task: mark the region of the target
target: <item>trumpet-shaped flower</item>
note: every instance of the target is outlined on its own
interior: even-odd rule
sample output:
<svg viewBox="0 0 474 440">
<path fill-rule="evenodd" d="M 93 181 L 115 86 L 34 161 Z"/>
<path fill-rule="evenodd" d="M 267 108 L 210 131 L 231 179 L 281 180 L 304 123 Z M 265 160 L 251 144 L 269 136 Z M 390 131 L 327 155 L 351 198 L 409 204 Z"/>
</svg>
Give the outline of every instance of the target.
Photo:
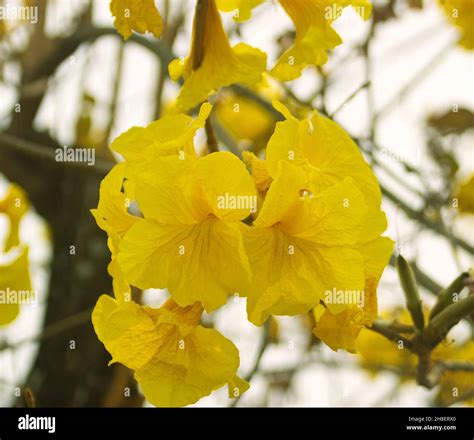
<svg viewBox="0 0 474 440">
<path fill-rule="evenodd" d="M 260 325 L 272 314 L 293 315 L 306 312 L 317 305 L 323 299 L 326 291 L 339 290 L 364 290 L 364 261 L 362 255 L 355 247 L 367 209 L 363 196 L 354 184 L 352 179 L 348 178 L 317 195 L 309 195 L 302 192 L 306 178 L 303 172 L 294 165 L 282 161 L 280 171 L 271 185 L 261 210 L 252 227 L 243 226 L 245 246 L 253 272 L 252 289 L 248 296 L 248 317 L 255 325 Z"/>
<path fill-rule="evenodd" d="M 158 309 L 141 306 L 133 302 L 125 302 L 119 303 L 107 295 L 101 295 L 93 312 L 92 319 L 96 333 L 112 356 L 112 362 L 119 362 L 133 370 L 146 399 L 155 406 L 166 407 L 184 406 L 193 403 L 228 383 L 234 389 L 244 391 L 246 383 L 235 376 L 240 362 L 238 351 L 234 344 L 215 330 L 198 326 L 202 310 L 201 304 L 197 303 L 185 308 L 178 307 L 173 301 L 169 301 Z"/>
<path fill-rule="evenodd" d="M 28 248 L 21 246 L 19 255 L 7 264 L 0 264 L 0 292 L 3 296 L 0 306 L 0 326 L 10 324 L 18 315 L 20 308 L 20 302 L 31 300 L 32 291 L 31 290 L 31 284 L 29 275 L 28 256 Z"/>
<path fill-rule="evenodd" d="M 346 132 L 336 123 L 327 118 L 320 116 L 315 110 L 309 119 L 299 120 L 292 116 L 288 110 L 280 102 L 274 102 L 274 106 L 286 117 L 285 121 L 277 123 L 275 131 L 267 146 L 266 159 L 268 171 L 272 177 L 276 175 L 281 161 L 293 163 L 303 170 L 307 178 L 301 189 L 309 189 L 313 194 L 317 194 L 350 176 L 363 195 L 367 206 L 363 227 L 360 231 L 360 242 L 366 242 L 377 238 L 386 228 L 386 221 L 385 214 L 380 210 L 381 200 L 381 192 L 376 178 L 369 166 L 365 161 L 357 146 Z"/>
<path fill-rule="evenodd" d="M 135 193 L 138 204 L 145 218 L 136 222 L 124 236 L 118 255 L 118 262 L 130 283 L 140 288 L 167 288 L 176 302 L 183 307 L 199 301 L 209 313 L 226 303 L 228 294 L 237 292 L 244 294 L 248 286 L 250 272 L 238 223 L 249 215 L 256 205 L 255 189 L 251 178 L 242 162 L 235 156 L 229 153 L 220 152 L 211 154 L 198 160 L 181 159 L 177 156 L 159 157 L 142 164 L 135 177 Z"/>
<path fill-rule="evenodd" d="M 242 43 L 231 47 L 222 25 L 221 19 L 214 0 L 209 0 L 202 32 L 202 41 L 200 45 L 200 53 L 198 53 L 194 44 L 190 54 L 186 59 L 177 59 L 171 62 L 169 66 L 170 77 L 174 80 L 178 80 L 182 75 L 185 80 L 177 99 L 177 106 L 184 110 L 189 109 L 207 99 L 208 95 L 212 93 L 221 87 L 228 86 L 235 83 L 242 83 L 248 85 L 256 84 L 260 81 L 266 66 L 266 53 Z M 196 26 L 193 30 L 193 42 L 197 37 L 197 32 Z"/>
<path fill-rule="evenodd" d="M 111 0 L 110 5 L 111 14 L 115 17 L 114 25 L 126 41 L 132 35 L 132 31 L 143 33 L 149 32 L 158 38 L 161 34 L 163 30 L 163 21 L 155 5 L 155 0 Z"/>
<path fill-rule="evenodd" d="M 283 81 L 293 80 L 300 76 L 304 68 L 310 65 L 321 65 L 327 62 L 327 51 L 334 48 L 342 43 L 342 39 L 332 27 L 332 22 L 338 18 L 345 7 L 352 5 L 363 19 L 368 19 L 371 13 L 371 5 L 369 0 L 278 0 L 295 25 L 296 33 L 294 44 L 282 54 L 271 72 L 274 76 Z"/>
</svg>

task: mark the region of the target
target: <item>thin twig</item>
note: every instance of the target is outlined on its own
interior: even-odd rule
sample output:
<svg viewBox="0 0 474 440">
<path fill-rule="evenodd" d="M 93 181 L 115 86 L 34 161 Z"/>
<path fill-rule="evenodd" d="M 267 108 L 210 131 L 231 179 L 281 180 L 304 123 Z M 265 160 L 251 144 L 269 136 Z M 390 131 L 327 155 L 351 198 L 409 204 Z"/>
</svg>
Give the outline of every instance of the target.
<svg viewBox="0 0 474 440">
<path fill-rule="evenodd" d="M 89 321 L 91 318 L 92 309 L 86 309 L 48 326 L 40 334 L 9 344 L 8 343 L 0 345 L 0 351 L 11 349 L 15 349 L 26 344 L 39 342 L 57 335 L 65 331 L 84 324 Z"/>
<path fill-rule="evenodd" d="M 262 329 L 262 337 L 260 346 L 259 350 L 255 359 L 254 365 L 251 371 L 244 378 L 247 382 L 251 382 L 254 376 L 258 371 L 260 367 L 261 361 L 270 341 L 269 338 L 269 321 L 267 320 Z M 242 395 L 241 394 L 234 399 L 230 405 L 230 407 L 236 407 L 240 400 Z"/>
</svg>

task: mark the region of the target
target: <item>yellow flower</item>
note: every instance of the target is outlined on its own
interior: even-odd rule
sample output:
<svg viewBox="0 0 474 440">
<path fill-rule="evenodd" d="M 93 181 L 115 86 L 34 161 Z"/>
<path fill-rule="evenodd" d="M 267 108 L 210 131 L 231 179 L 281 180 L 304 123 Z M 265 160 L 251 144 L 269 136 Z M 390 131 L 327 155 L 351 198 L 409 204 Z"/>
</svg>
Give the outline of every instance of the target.
<svg viewBox="0 0 474 440">
<path fill-rule="evenodd" d="M 356 346 L 357 339 L 362 329 L 367 326 L 370 326 L 377 316 L 377 296 L 376 291 L 379 280 L 393 250 L 393 241 L 386 237 L 381 237 L 373 241 L 357 247 L 364 259 L 364 265 L 365 281 L 362 304 L 356 304 L 350 308 L 338 313 L 332 313 L 331 310 L 320 305 L 314 311 L 314 315 L 317 322 L 316 326 L 313 331 L 314 335 L 316 336 L 334 350 L 343 349 L 354 354 L 357 351 Z"/>
<path fill-rule="evenodd" d="M 173 156 L 165 156 L 146 161 L 136 168 L 135 183 L 136 200 L 145 218 L 135 223 L 124 236 L 118 255 L 118 262 L 130 283 L 142 289 L 153 288 L 167 288 L 176 302 L 183 307 L 199 301 L 209 313 L 226 303 L 228 294 L 238 292 L 244 295 L 249 282 L 250 272 L 238 223 L 249 215 L 255 204 L 255 189 L 251 178 L 242 162 L 230 153 L 220 152 L 208 155 L 198 160 Z"/>
<path fill-rule="evenodd" d="M 108 272 L 113 281 L 113 290 L 115 295 L 118 300 L 129 300 L 131 293 L 129 284 L 128 284 L 120 267 L 117 263 L 117 254 L 122 239 L 125 234 L 139 218 L 128 213 L 128 208 L 132 202 L 130 195 L 122 192 L 124 186 L 125 172 L 125 163 L 120 163 L 113 168 L 100 184 L 100 196 L 97 209 L 92 209 L 91 212 L 100 228 L 108 233 L 108 246 L 111 253 L 111 261 L 108 267 Z"/>
<path fill-rule="evenodd" d="M 112 356 L 112 362 L 119 362 L 135 371 L 135 376 L 147 400 L 155 406 L 170 407 L 189 405 L 226 384 L 242 393 L 246 386 L 246 382 L 235 376 L 240 363 L 238 351 L 234 344 L 215 330 L 202 327 L 198 325 L 203 308 L 198 303 L 185 308 L 178 307 L 173 301 L 169 301 L 159 309 L 144 307 L 132 302 L 118 303 L 108 295 L 101 295 L 93 312 L 92 319 L 96 333 Z"/>
<path fill-rule="evenodd" d="M 472 386 L 474 382 L 474 372 L 470 371 L 450 371 L 448 370 L 443 372 L 442 377 L 436 398 L 437 402 L 440 406 L 450 405 L 452 401 L 472 391 Z M 436 351 L 435 357 L 448 361 L 474 363 L 474 341 L 469 341 L 461 345 L 455 345 L 441 346 Z M 462 403 L 474 406 L 474 396 L 466 400 Z"/>
<path fill-rule="evenodd" d="M 363 195 L 367 208 L 363 227 L 360 232 L 360 242 L 366 242 L 376 239 L 386 228 L 386 221 L 385 214 L 380 210 L 381 200 L 381 191 L 376 178 L 369 166 L 365 161 L 357 146 L 346 132 L 335 122 L 319 115 L 316 111 L 307 119 L 301 121 L 292 116 L 288 110 L 280 102 L 274 102 L 274 107 L 285 116 L 286 121 L 277 123 L 275 131 L 268 144 L 266 152 L 267 166 L 269 173 L 272 177 L 277 174 L 280 161 L 284 161 L 295 164 L 304 171 L 307 181 L 303 184 L 303 188 L 308 189 L 314 194 L 318 194 L 347 177 L 351 177 Z"/>
<path fill-rule="evenodd" d="M 215 112 L 217 119 L 232 137 L 244 148 L 248 148 L 254 151 L 259 151 L 263 149 L 267 143 L 273 131 L 275 122 L 273 116 L 266 110 L 249 98 L 238 96 L 232 93 L 228 93 L 217 103 Z"/>
<path fill-rule="evenodd" d="M 133 127 L 123 133 L 114 140 L 111 145 L 112 149 L 123 156 L 128 162 L 141 161 L 152 159 L 154 157 L 172 155 L 179 155 L 197 158 L 193 142 L 194 137 L 197 131 L 204 126 L 206 120 L 212 110 L 212 106 L 208 103 L 204 103 L 201 107 L 198 116 L 194 119 L 184 114 L 174 114 L 165 116 L 153 122 L 146 127 Z"/>
<path fill-rule="evenodd" d="M 349 178 L 319 194 L 309 196 L 301 193 L 305 182 L 304 173 L 292 164 L 281 162 L 280 172 L 275 178 L 270 187 L 261 210 L 252 227 L 242 226 L 245 246 L 253 272 L 252 289 L 248 296 L 248 313 L 250 321 L 260 326 L 270 314 L 283 315 L 293 315 L 306 312 L 318 304 L 327 290 L 364 290 L 364 261 L 362 255 L 355 248 L 366 210 L 366 206 L 362 195 L 355 185 L 353 180 Z"/>
<path fill-rule="evenodd" d="M 126 41 L 132 35 L 132 31 L 143 33 L 149 32 L 158 38 L 161 34 L 163 30 L 163 21 L 155 5 L 155 0 L 111 0 L 110 5 L 110 11 L 115 18 L 114 25 Z"/>
<path fill-rule="evenodd" d="M 304 68 L 310 65 L 321 65 L 327 62 L 327 51 L 334 48 L 343 42 L 331 26 L 332 22 L 338 18 L 343 8 L 352 5 L 365 21 L 370 17 L 372 7 L 369 0 L 278 0 L 295 25 L 296 33 L 294 44 L 282 54 L 271 72 L 274 76 L 283 81 L 293 80 L 300 76 Z"/>
<path fill-rule="evenodd" d="M 456 195 L 458 201 L 458 205 L 459 211 L 465 213 L 474 214 L 474 175 L 467 181 L 461 185 Z"/>
<path fill-rule="evenodd" d="M 324 301 L 330 313 L 335 314 L 352 308 L 354 304 L 325 301 L 325 293 L 337 291 L 358 291 L 371 298 L 368 302 L 375 311 L 368 314 L 372 320 L 376 313 L 375 289 L 383 269 L 387 264 L 393 244 L 390 239 L 379 237 L 386 227 L 385 215 L 380 209 L 381 195 L 377 180 L 350 137 L 335 123 L 314 113 L 311 118 L 300 121 L 293 117 L 282 104 L 275 103 L 276 108 L 286 116 L 287 120 L 278 123 L 267 148 L 266 168 L 273 179 L 260 212 L 252 228 L 244 227 L 244 241 L 254 275 L 252 292 L 248 299 L 249 319 L 256 324 L 264 322 L 269 314 L 295 314 L 305 312 Z M 322 333 L 323 323 L 317 331 Z M 322 323 L 330 317 L 328 313 Z M 362 322 L 369 322 L 365 316 Z"/>
<path fill-rule="evenodd" d="M 474 50 L 474 2 L 471 0 L 438 0 L 439 3 L 445 14 L 453 25 L 457 27 L 461 35 L 459 43 L 460 45 L 469 50 Z"/>
<path fill-rule="evenodd" d="M 240 22 L 246 21 L 251 17 L 252 9 L 261 4 L 266 0 L 216 0 L 217 6 L 221 11 L 226 12 L 232 12 L 235 21 Z"/>
<path fill-rule="evenodd" d="M 5 214 L 9 220 L 9 232 L 4 247 L 6 252 L 19 244 L 19 230 L 20 222 L 24 215 L 29 210 L 29 203 L 25 194 L 21 188 L 14 184 L 11 184 L 6 195 L 3 199 L 0 199 L 0 214 Z"/>
<path fill-rule="evenodd" d="M 17 316 L 20 309 L 20 305 L 19 301 L 20 297 L 29 300 L 32 294 L 31 289 L 31 284 L 29 275 L 28 256 L 28 249 L 22 246 L 20 248 L 20 254 L 9 263 L 0 265 L 0 292 L 3 296 L 0 306 L 0 326 L 6 325 L 12 322 Z M 16 295 L 17 299 L 12 300 L 8 294 Z"/>
<path fill-rule="evenodd" d="M 177 106 L 184 110 L 191 108 L 207 99 L 208 95 L 221 88 L 236 83 L 242 83 L 246 85 L 256 84 L 260 81 L 266 66 L 266 53 L 242 43 L 231 47 L 228 41 L 214 0 L 209 0 L 202 36 L 202 53 L 199 62 L 199 66 L 195 68 L 196 58 L 195 45 L 186 59 L 176 59 L 169 64 L 170 77 L 175 81 L 182 76 L 185 80 L 177 99 Z M 193 41 L 195 37 L 196 29 L 193 29 Z"/>
<path fill-rule="evenodd" d="M 215 115 L 218 121 L 243 149 L 248 149 L 257 153 L 265 148 L 274 129 L 275 125 L 275 121 L 274 116 L 270 114 L 268 110 L 264 108 L 253 100 L 247 97 L 239 95 L 230 90 L 220 94 L 219 98 L 215 105 Z M 282 98 L 282 90 L 275 80 L 268 76 L 268 74 L 264 74 L 264 78 L 261 83 L 252 88 L 256 93 L 270 100 Z"/>
</svg>

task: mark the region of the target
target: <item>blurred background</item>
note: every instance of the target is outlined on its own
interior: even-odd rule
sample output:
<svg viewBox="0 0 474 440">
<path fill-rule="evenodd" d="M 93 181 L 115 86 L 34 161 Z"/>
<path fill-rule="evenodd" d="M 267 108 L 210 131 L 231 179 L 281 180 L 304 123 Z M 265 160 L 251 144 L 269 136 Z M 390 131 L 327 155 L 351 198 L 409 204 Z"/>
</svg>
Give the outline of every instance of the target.
<svg viewBox="0 0 474 440">
<path fill-rule="evenodd" d="M 105 234 L 96 225 L 89 210 L 97 206 L 99 183 L 117 159 L 107 147 L 113 138 L 134 125 L 144 126 L 170 110 L 179 89 L 166 75 L 169 59 L 189 54 L 194 0 L 160 0 L 156 3 L 167 25 L 161 39 L 136 34 L 125 43 L 113 27 L 108 0 L 0 0 L 0 8 L 26 6 L 35 8 L 37 19 L 0 18 L 0 201 L 8 193 L 10 182 L 22 188 L 29 200 L 29 210 L 20 222 L 20 242 L 27 246 L 35 303 L 23 305 L 16 320 L 0 328 L 0 406 L 25 406 L 25 388 L 31 389 L 37 406 L 146 406 L 129 370 L 117 364 L 108 367 L 109 356 L 94 333 L 89 315 L 99 295 L 112 291 L 107 266 L 110 257 Z M 330 54 L 329 62 L 321 68 L 307 68 L 299 79 L 282 85 L 271 79 L 251 93 L 267 103 L 278 97 L 296 113 L 305 114 L 312 107 L 340 123 L 355 139 L 381 182 L 389 227 L 386 235 L 396 240 L 405 257 L 414 265 L 424 304 L 432 306 L 439 291 L 472 265 L 474 249 L 474 180 L 467 184 L 474 173 L 474 53 L 458 43 L 464 32 L 453 24 L 437 0 L 375 0 L 373 17 L 366 23 L 349 7 L 333 25 L 345 42 Z M 450 378 L 471 390 L 470 400 L 451 395 L 452 382 L 429 390 L 414 384 L 411 360 L 402 358 L 384 341 L 364 330 L 360 338 L 361 355 L 333 351 L 311 335 L 312 323 L 305 317 L 275 318 L 267 329 L 256 328 L 246 320 L 245 300 L 230 298 L 228 304 L 206 320 L 236 344 L 241 354 L 241 373 L 252 380 L 252 388 L 238 401 L 229 401 L 225 388 L 200 401 L 197 406 L 350 406 L 461 405 L 472 402 L 473 372 Z M 213 120 L 221 146 L 238 154 L 247 149 L 261 153 L 277 121 L 267 106 L 233 90 L 224 90 L 214 97 Z M 221 14 L 231 43 L 242 41 L 267 52 L 269 67 L 294 39 L 294 26 L 277 2 L 268 1 L 254 10 L 253 19 L 238 25 L 229 14 Z M 387 267 L 378 290 L 380 315 L 395 316 L 404 299 L 394 267 Z M 55 152 L 63 147 L 95 149 L 94 164 L 60 161 Z M 465 320 L 453 329 L 446 343 L 467 344 L 472 338 L 472 320 Z M 167 292 L 145 291 L 141 300 L 147 305 L 160 305 Z M 0 212 L 0 244 L 7 238 L 10 225 L 8 217 Z M 0 264 L 12 258 L 9 252 L 1 251 Z M 474 350 L 462 354 L 474 363 Z M 236 101 L 241 105 L 239 114 L 232 110 Z M 197 144 L 203 146 L 204 138 L 199 132 Z"/>
</svg>

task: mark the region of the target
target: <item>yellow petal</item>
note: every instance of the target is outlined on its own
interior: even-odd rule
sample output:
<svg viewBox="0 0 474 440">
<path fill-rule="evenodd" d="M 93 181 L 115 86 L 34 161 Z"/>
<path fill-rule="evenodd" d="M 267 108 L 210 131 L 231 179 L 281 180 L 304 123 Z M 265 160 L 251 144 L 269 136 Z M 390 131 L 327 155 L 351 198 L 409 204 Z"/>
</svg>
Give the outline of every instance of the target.
<svg viewBox="0 0 474 440">
<path fill-rule="evenodd" d="M 331 26 L 332 22 L 340 16 L 343 8 L 352 5 L 363 19 L 368 19 L 371 13 L 371 3 L 367 0 L 337 0 L 333 1 L 317 0 L 280 0 L 280 3 L 295 25 L 296 34 L 293 46 L 284 52 L 271 72 L 274 76 L 283 81 L 293 80 L 300 76 L 304 68 L 309 65 L 321 65 L 327 62 L 327 51 L 342 43 L 341 39 Z"/>
<path fill-rule="evenodd" d="M 266 0 L 218 0 L 216 1 L 218 9 L 224 12 L 232 12 L 234 20 L 238 22 L 243 22 L 250 19 L 252 13 L 252 9 L 261 4 Z"/>
<path fill-rule="evenodd" d="M 244 219 L 252 212 L 256 212 L 256 194 L 253 182 L 243 162 L 238 159 L 235 155 L 225 152 L 221 152 L 208 155 L 199 160 L 195 165 L 192 171 L 192 178 L 190 184 L 193 188 L 200 187 L 202 193 L 208 201 L 213 215 L 220 219 L 227 221 L 238 221 Z"/>
<path fill-rule="evenodd" d="M 124 302 L 119 305 L 110 296 L 102 295 L 99 299 L 93 311 L 92 320 L 97 335 L 112 356 L 112 362 L 119 362 L 132 369 L 140 368 L 150 362 L 160 344 L 160 334 L 156 330 L 156 323 L 145 308 L 133 302 Z"/>
<path fill-rule="evenodd" d="M 378 237 L 376 240 L 357 246 L 357 250 L 360 252 L 364 259 L 365 274 L 367 278 L 374 278 L 379 280 L 383 271 L 387 265 L 393 251 L 394 241 L 387 237 Z"/>
<path fill-rule="evenodd" d="M 174 300 L 183 307 L 198 301 L 202 303 L 206 311 L 210 312 L 225 304 L 228 295 L 237 292 L 244 294 L 248 287 L 250 272 L 246 255 L 243 246 L 241 234 L 237 224 L 226 223 L 214 218 L 192 225 L 164 225 L 151 220 L 141 220 L 129 230 L 122 242 L 118 258 L 119 263 L 130 283 L 140 288 L 168 288 Z"/>
<path fill-rule="evenodd" d="M 95 218 L 98 225 L 110 235 L 116 234 L 121 238 L 126 232 L 138 219 L 127 212 L 129 206 L 131 202 L 122 191 L 123 183 L 125 175 L 125 163 L 120 163 L 113 168 L 100 184 L 100 197 L 97 209 L 91 210 L 91 212 Z"/>
<path fill-rule="evenodd" d="M 139 207 L 145 218 L 152 218 L 162 223 L 171 224 L 192 224 L 210 215 L 211 209 L 208 203 L 200 203 L 193 194 L 199 189 L 193 188 L 190 195 L 186 189 L 186 183 L 190 178 L 194 163 L 193 159 L 186 157 L 182 160 L 177 156 L 165 156 L 140 162 L 134 169 L 133 179 L 135 184 L 135 194 Z"/>
<path fill-rule="evenodd" d="M 236 375 L 228 382 L 228 394 L 229 398 L 237 398 L 247 391 L 250 387 L 250 384 L 245 380 Z"/>
<path fill-rule="evenodd" d="M 352 353 L 356 353 L 356 341 L 359 334 L 364 325 L 358 322 L 357 316 L 360 312 L 357 308 L 349 309 L 337 314 L 333 314 L 327 309 L 318 321 L 313 331 L 314 335 L 321 340 L 333 350 L 343 349 Z"/>
<path fill-rule="evenodd" d="M 386 215 L 380 210 L 381 198 L 381 192 L 376 178 L 369 166 L 365 161 L 357 146 L 343 129 L 333 121 L 314 113 L 310 120 L 299 121 L 293 117 L 283 105 L 278 103 L 276 108 L 288 119 L 278 123 L 274 134 L 269 142 L 267 150 L 267 167 L 271 176 L 275 177 L 279 170 L 280 162 L 289 162 L 303 169 L 307 176 L 309 189 L 313 194 L 317 194 L 350 176 L 365 197 L 367 208 L 366 217 L 357 240 L 362 243 L 376 238 L 386 229 Z"/>
<path fill-rule="evenodd" d="M 133 127 L 116 138 L 111 144 L 111 148 L 123 156 L 127 161 L 148 160 L 157 156 L 180 155 L 182 159 L 184 154 L 195 158 L 197 157 L 194 148 L 193 140 L 197 130 L 203 127 L 213 107 L 208 103 L 204 103 L 201 107 L 198 116 L 194 119 L 184 114 L 177 114 L 167 115 L 153 122 L 146 127 Z"/>
<path fill-rule="evenodd" d="M 143 369 L 136 371 L 135 376 L 141 387 L 146 399 L 155 406 L 164 407 L 175 407 L 191 404 L 203 397 L 208 395 L 214 390 L 224 385 L 234 377 L 239 365 L 239 354 L 233 343 L 224 337 L 214 329 L 208 329 L 198 326 L 185 339 L 180 339 L 180 335 L 176 334 L 168 340 L 168 349 L 164 352 L 169 354 L 162 360 L 160 350 L 152 361 Z"/>
<path fill-rule="evenodd" d="M 177 99 L 177 106 L 184 110 L 191 108 L 207 99 L 208 95 L 222 87 L 237 83 L 248 85 L 256 84 L 260 81 L 266 65 L 266 53 L 242 43 L 232 48 L 228 41 L 214 0 L 209 0 L 202 39 L 202 58 L 197 69 L 193 69 L 194 58 L 196 54 L 192 51 L 188 59 L 175 60 L 169 65 L 170 76 L 175 80 L 182 75 L 185 80 Z"/>
<path fill-rule="evenodd" d="M 121 241 L 120 237 L 117 235 L 112 235 L 108 240 L 108 246 L 111 253 L 111 261 L 108 266 L 108 272 L 112 279 L 113 293 L 118 302 L 127 301 L 131 301 L 131 286 L 127 281 L 123 272 L 117 261 L 117 257 Z"/>
<path fill-rule="evenodd" d="M 158 38 L 161 34 L 163 30 L 163 21 L 155 5 L 155 0 L 111 0 L 110 5 L 110 11 L 115 18 L 114 25 L 126 41 L 132 35 L 132 31 L 143 33 L 149 32 Z"/>
</svg>

